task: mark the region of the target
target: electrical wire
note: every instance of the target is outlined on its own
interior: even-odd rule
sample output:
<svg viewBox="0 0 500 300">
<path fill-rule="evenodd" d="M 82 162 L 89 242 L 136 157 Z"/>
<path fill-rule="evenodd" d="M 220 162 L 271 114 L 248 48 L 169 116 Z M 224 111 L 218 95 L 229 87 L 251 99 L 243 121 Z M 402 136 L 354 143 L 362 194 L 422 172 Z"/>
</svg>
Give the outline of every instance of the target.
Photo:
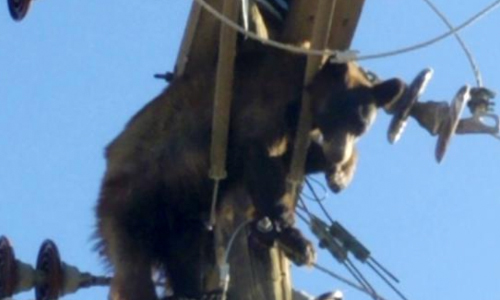
<svg viewBox="0 0 500 300">
<path fill-rule="evenodd" d="M 219 266 L 220 285 L 222 289 L 222 300 L 226 300 L 230 279 L 230 267 L 228 262 L 229 260 L 229 255 L 236 237 L 240 234 L 247 225 L 251 223 L 251 220 L 248 220 L 241 223 L 235 230 L 230 238 L 225 251 L 224 256 L 223 262 Z"/>
<path fill-rule="evenodd" d="M 330 222 L 330 223 L 334 223 L 333 219 L 328 212 L 324 206 L 321 200 L 319 199 L 312 186 L 306 178 L 306 184 L 313 194 L 313 197 L 314 195 L 316 201 L 320 207 L 326 217 L 327 217 Z"/>
<path fill-rule="evenodd" d="M 246 37 L 260 42 L 265 45 L 271 46 L 275 48 L 287 51 L 292 53 L 308 55 L 322 56 L 326 55 L 330 56 L 337 55 L 341 52 L 334 50 L 321 50 L 307 49 L 287 44 L 282 43 L 271 39 L 267 39 L 260 36 L 250 31 L 246 30 L 242 27 L 219 12 L 204 0 L 193 0 L 197 3 L 227 26 L 240 33 Z"/>
<path fill-rule="evenodd" d="M 312 265 L 318 270 L 330 276 L 335 279 L 340 281 L 357 290 L 371 296 L 376 300 L 385 300 L 384 298 L 376 294 L 372 287 L 368 282 L 368 286 L 364 283 L 363 279 L 366 281 L 362 275 L 361 279 L 350 267 L 350 266 L 344 263 L 342 264 L 347 270 L 358 282 L 357 284 L 323 267 L 316 263 Z M 303 200 L 299 197 L 299 205 L 297 205 L 297 208 L 302 211 L 311 216 L 311 214 L 304 205 Z M 306 224 L 310 227 L 311 223 L 300 211 L 296 211 L 297 216 Z"/>
<path fill-rule="evenodd" d="M 388 270 L 374 258 L 372 257 L 369 258 L 372 263 L 381 270 L 387 275 L 394 281 L 397 283 L 401 282 L 400 281 L 397 277 Z"/>
<path fill-rule="evenodd" d="M 348 260 L 343 264 L 351 275 L 355 278 L 368 294 L 369 294 L 376 300 L 381 298 L 373 287 L 369 282 L 350 260 Z M 389 286 L 400 298 L 404 300 L 408 300 L 408 298 L 396 287 L 375 267 L 378 267 L 393 280 L 399 284 L 399 279 L 392 274 L 384 267 L 378 263 L 375 259 L 371 258 L 374 264 L 370 263 L 370 261 L 366 261 L 366 264 Z M 319 205 L 325 215 L 330 221 L 333 225 L 334 222 L 329 213 L 327 212 L 322 203 L 314 192 L 310 183 L 306 180 L 306 184 L 316 198 L 315 198 Z M 299 202 L 300 206 L 296 206 L 300 209 L 306 212 L 310 216 L 312 215 L 307 208 L 302 198 L 299 198 Z M 296 212 L 300 219 L 310 226 L 310 222 L 303 216 L 297 211 Z"/>
<path fill-rule="evenodd" d="M 321 202 L 327 199 L 328 197 L 328 190 L 324 184 L 323 184 L 317 179 L 312 176 L 307 176 L 305 180 L 306 184 L 307 184 L 309 189 L 313 195 L 313 197 L 310 196 L 305 193 L 303 193 L 304 198 L 314 201 L 321 201 Z M 309 181 L 308 183 L 309 179 L 311 181 L 321 188 L 323 192 L 323 196 L 319 197 L 316 193 L 316 192 L 312 187 L 312 185 Z"/>
<path fill-rule="evenodd" d="M 470 26 L 474 23 L 482 18 L 487 14 L 497 8 L 500 4 L 500 0 L 497 0 L 492 3 L 482 10 L 458 26 L 451 30 L 433 38 L 428 40 L 414 45 L 399 49 L 376 54 L 362 56 L 357 58 L 358 61 L 363 60 L 377 59 L 382 58 L 394 56 L 410 52 L 424 48 L 432 45 Z"/>
<path fill-rule="evenodd" d="M 327 198 L 328 198 L 329 192 L 328 188 L 318 179 L 314 177 L 316 176 L 308 176 L 308 180 L 309 178 L 312 182 L 321 187 L 324 193 L 323 197 L 320 197 L 320 200 L 323 201 Z"/>
<path fill-rule="evenodd" d="M 226 262 L 227 263 L 229 259 L 229 255 L 232 248 L 234 242 L 236 238 L 245 227 L 252 222 L 251 220 L 247 220 L 247 221 L 242 222 L 235 230 L 232 235 L 227 245 L 226 250 L 224 256 L 224 262 Z"/>
<path fill-rule="evenodd" d="M 306 205 L 305 202 L 301 196 L 299 196 L 298 201 L 301 206 L 300 208 L 303 209 L 304 213 L 305 211 L 310 218 L 312 214 L 311 214 Z"/>
<path fill-rule="evenodd" d="M 365 286 L 370 295 L 372 296 L 374 300 L 376 300 L 380 299 L 377 292 L 376 291 L 363 274 L 359 270 L 349 258 L 346 258 L 344 265 L 353 276 L 364 286 Z"/>
<path fill-rule="evenodd" d="M 349 55 L 342 51 L 326 49 L 322 50 L 314 49 L 307 49 L 283 43 L 270 39 L 263 38 L 252 32 L 245 29 L 219 12 L 210 5 L 204 0 L 193 0 L 197 3 L 227 26 L 249 38 L 260 42 L 263 44 L 293 53 L 306 55 L 325 56 L 330 56 L 334 58 L 330 59 L 335 62 L 339 62 L 356 61 L 385 58 L 415 51 L 432 45 L 450 36 L 455 34 L 479 20 L 495 9 L 500 5 L 500 0 L 493 1 L 493 2 L 458 26 L 440 35 L 428 40 L 406 47 L 390 51 L 360 56 Z"/>
<path fill-rule="evenodd" d="M 362 288 L 375 299 L 381 299 L 381 298 L 369 282 L 350 260 L 348 260 L 343 264 L 348 271 L 359 283 Z M 374 265 L 368 261 L 366 261 L 367 265 L 403 300 L 408 300 L 405 295 L 386 278 L 376 267 L 378 267 L 393 280 L 399 284 L 399 279 L 396 277 L 385 268 L 376 261 L 375 259 L 371 258 L 371 261 L 373 261 Z M 312 215 L 307 208 L 302 198 L 299 198 L 299 204 L 297 208 L 305 212 L 310 216 Z M 305 223 L 310 226 L 310 223 L 305 216 L 303 216 L 300 212 L 296 211 L 299 218 Z M 318 203 L 327 217 L 329 218 L 331 223 L 333 223 L 333 220 L 323 206 L 321 202 Z M 306 183 L 311 190 L 312 186 L 306 180 Z"/>
<path fill-rule="evenodd" d="M 297 216 L 306 224 L 307 224 L 309 227 L 310 223 L 307 218 L 303 216 L 300 212 L 296 211 Z"/>
<path fill-rule="evenodd" d="M 369 291 L 355 283 L 321 266 L 317 264 L 313 264 L 313 267 L 322 272 L 330 276 L 335 279 L 340 281 L 349 286 L 357 290 L 366 294 L 371 295 Z M 377 296 L 379 300 L 387 300 L 381 296 Z"/>
<path fill-rule="evenodd" d="M 475 77 L 478 88 L 483 86 L 482 76 L 479 68 L 477 62 L 476 62 L 472 53 L 464 41 L 448 19 L 437 7 L 432 1 L 428 0 L 423 0 L 433 11 L 446 25 L 450 31 L 453 31 L 456 39 L 463 50 L 471 67 Z"/>
<path fill-rule="evenodd" d="M 404 294 L 400 291 L 377 269 L 369 262 L 367 262 L 367 264 L 383 281 L 397 294 L 404 300 L 408 300 Z"/>
<path fill-rule="evenodd" d="M 368 281 L 363 275 L 349 259 L 346 259 L 346 261 L 341 263 L 346 269 L 354 278 L 358 283 L 358 285 L 330 271 L 328 274 L 337 279 L 356 288 L 357 289 L 371 296 L 375 300 L 382 299 Z M 298 209 L 308 214 L 309 218 L 315 215 L 310 212 L 307 209 L 302 198 L 299 198 L 299 203 L 297 206 Z M 304 216 L 298 211 L 296 211 L 297 216 L 305 223 L 309 226 L 311 226 L 311 222 Z M 312 265 L 319 269 L 319 266 L 315 264 Z"/>
</svg>

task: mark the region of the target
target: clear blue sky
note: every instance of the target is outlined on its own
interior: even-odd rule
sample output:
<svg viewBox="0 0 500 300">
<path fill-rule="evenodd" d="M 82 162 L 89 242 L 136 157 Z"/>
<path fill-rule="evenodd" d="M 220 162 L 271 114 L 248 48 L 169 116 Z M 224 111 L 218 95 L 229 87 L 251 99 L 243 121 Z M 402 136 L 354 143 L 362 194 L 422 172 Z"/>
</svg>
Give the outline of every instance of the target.
<svg viewBox="0 0 500 300">
<path fill-rule="evenodd" d="M 103 148 L 117 134 L 132 115 L 164 88 L 164 82 L 152 78 L 153 74 L 172 69 L 191 2 L 186 0 L 152 1 L 79 1 L 43 0 L 35 1 L 27 18 L 21 23 L 11 22 L 4 0 L 0 13 L 0 232 L 12 239 L 18 259 L 34 263 L 40 243 L 47 237 L 56 240 L 64 260 L 86 271 L 104 275 L 104 270 L 92 248 L 91 236 L 95 222 L 93 212 L 104 167 Z M 401 279 L 400 287 L 410 300 L 471 298 L 489 300 L 500 300 L 500 260 L 497 255 L 500 251 L 500 142 L 488 136 L 459 136 L 454 139 L 443 163 L 439 166 L 434 160 L 435 140 L 411 120 L 404 137 L 394 147 L 388 144 L 385 133 L 390 119 L 381 112 L 374 127 L 359 143 L 360 160 L 354 184 L 341 195 L 331 195 L 325 203 L 332 215 L 354 233 L 371 249 L 372 253 Z M 417 43 L 443 32 L 447 29 L 422 1 L 368 0 L 353 46 L 364 55 Z M 408 55 L 361 63 L 386 78 L 397 76 L 409 81 L 424 67 L 434 67 L 435 75 L 423 99 L 449 100 L 464 83 L 474 84 L 474 79 L 463 54 L 453 39 L 449 39 L 434 46 Z M 481 68 L 487 86 L 500 92 L 500 40 L 498 34 L 500 15 L 498 10 L 462 33 L 472 50 Z M 294 270 L 295 287 L 317 294 L 340 287 L 348 300 L 361 300 L 367 297 L 314 270 Z M 437 0 L 437 4 L 456 25 L 487 4 L 489 0 L 455 1 Z M 93 289 L 65 297 L 73 300 L 106 299 L 106 289 Z M 321 251 L 318 262 L 339 273 L 346 274 L 342 267 Z M 373 277 L 373 285 L 389 299 L 397 299 L 380 281 Z M 31 292 L 15 297 L 20 300 L 35 298 Z"/>
</svg>

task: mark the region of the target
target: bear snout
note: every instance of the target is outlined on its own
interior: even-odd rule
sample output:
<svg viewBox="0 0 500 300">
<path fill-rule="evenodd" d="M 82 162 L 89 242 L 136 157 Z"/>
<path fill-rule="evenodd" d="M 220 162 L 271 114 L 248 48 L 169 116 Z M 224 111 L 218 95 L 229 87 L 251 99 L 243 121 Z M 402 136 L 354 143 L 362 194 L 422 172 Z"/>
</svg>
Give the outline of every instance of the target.
<svg viewBox="0 0 500 300">
<path fill-rule="evenodd" d="M 332 164 L 341 164 L 348 159 L 351 155 L 356 141 L 356 137 L 346 132 L 327 137 L 323 142 L 322 147 L 323 152 L 328 161 Z"/>
<path fill-rule="evenodd" d="M 323 152 L 330 164 L 330 169 L 325 174 L 327 183 L 329 187 L 334 193 L 338 193 L 347 187 L 351 182 L 354 176 L 357 163 L 357 153 L 355 148 L 356 136 L 349 134 L 345 134 L 340 138 L 329 140 L 323 144 Z"/>
<path fill-rule="evenodd" d="M 340 169 L 336 169 L 335 171 L 329 172 L 325 174 L 327 183 L 330 190 L 336 194 L 340 193 L 340 192 L 346 188 L 350 181 Z"/>
</svg>

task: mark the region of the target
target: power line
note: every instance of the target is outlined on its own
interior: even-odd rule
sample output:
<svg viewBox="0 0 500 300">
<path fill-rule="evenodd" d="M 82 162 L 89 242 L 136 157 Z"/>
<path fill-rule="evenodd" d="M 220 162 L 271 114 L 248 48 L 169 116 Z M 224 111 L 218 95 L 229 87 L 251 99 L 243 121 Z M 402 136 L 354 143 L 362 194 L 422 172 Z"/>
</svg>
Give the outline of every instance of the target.
<svg viewBox="0 0 500 300">
<path fill-rule="evenodd" d="M 483 86 L 481 73 L 477 64 L 470 50 L 467 46 L 465 42 L 458 33 L 459 32 L 454 32 L 454 35 L 465 54 L 470 64 L 476 80 L 478 88 Z M 438 16 L 446 25 L 451 31 L 454 31 L 454 27 L 444 14 L 429 0 L 423 0 Z"/>
<path fill-rule="evenodd" d="M 313 264 L 314 268 L 338 280 L 359 291 L 371 295 L 369 291 L 367 291 L 364 287 L 360 286 L 345 278 L 321 266 L 317 264 Z M 377 296 L 379 300 L 387 300 L 381 296 Z"/>
<path fill-rule="evenodd" d="M 394 56 L 418 50 L 432 45 L 468 27 L 480 19 L 493 10 L 497 8 L 500 4 L 500 0 L 497 0 L 464 22 L 460 25 L 449 31 L 429 40 L 407 47 L 391 51 L 381 53 L 377 54 L 367 55 L 358 57 L 357 60 L 363 60 L 376 59 Z"/>
<path fill-rule="evenodd" d="M 306 181 L 305 179 L 306 184 L 311 191 L 316 201 L 320 207 L 324 214 L 332 224 L 334 221 L 324 206 L 322 202 L 317 195 L 307 178 Z"/>
</svg>

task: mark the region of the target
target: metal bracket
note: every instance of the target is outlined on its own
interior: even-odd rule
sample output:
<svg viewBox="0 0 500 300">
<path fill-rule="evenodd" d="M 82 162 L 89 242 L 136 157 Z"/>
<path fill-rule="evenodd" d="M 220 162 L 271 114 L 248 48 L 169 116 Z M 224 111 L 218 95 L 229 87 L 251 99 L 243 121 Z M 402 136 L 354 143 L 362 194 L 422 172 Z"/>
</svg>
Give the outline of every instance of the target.
<svg viewBox="0 0 500 300">
<path fill-rule="evenodd" d="M 456 132 L 458 134 L 489 134 L 498 139 L 500 139 L 500 117 L 493 113 L 494 102 L 492 100 L 495 96 L 495 92 L 483 87 L 476 88 L 472 88 L 470 92 L 471 98 L 467 104 L 472 115 L 472 117 L 460 120 Z M 487 120 L 493 122 L 493 124 L 488 124 Z"/>
</svg>

